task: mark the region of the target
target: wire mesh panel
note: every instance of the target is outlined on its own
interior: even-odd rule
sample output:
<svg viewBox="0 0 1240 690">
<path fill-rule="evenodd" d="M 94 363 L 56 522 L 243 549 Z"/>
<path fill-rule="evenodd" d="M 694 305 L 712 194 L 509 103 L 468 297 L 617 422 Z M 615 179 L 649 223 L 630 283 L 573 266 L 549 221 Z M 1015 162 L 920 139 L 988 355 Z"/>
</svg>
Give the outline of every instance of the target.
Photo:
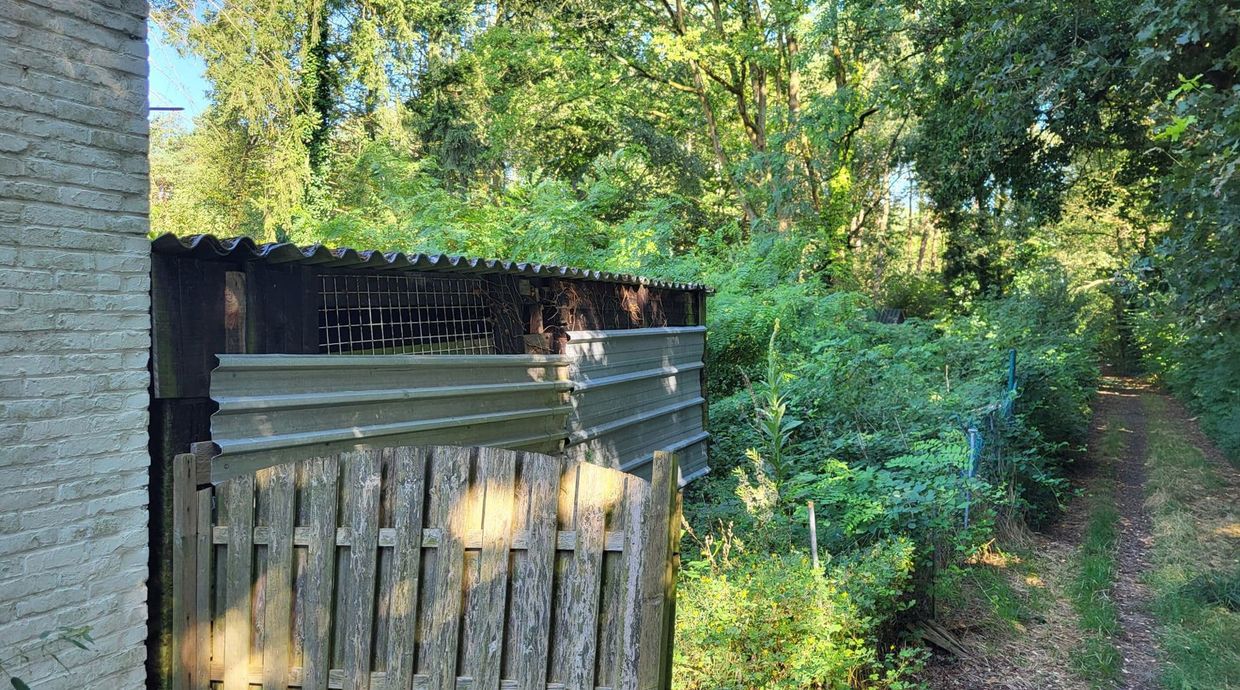
<svg viewBox="0 0 1240 690">
<path fill-rule="evenodd" d="M 319 350 L 324 354 L 493 354 L 496 350 L 486 294 L 482 280 L 476 278 L 415 275 L 354 275 L 329 274 L 321 276 L 319 319 Z"/>
</svg>

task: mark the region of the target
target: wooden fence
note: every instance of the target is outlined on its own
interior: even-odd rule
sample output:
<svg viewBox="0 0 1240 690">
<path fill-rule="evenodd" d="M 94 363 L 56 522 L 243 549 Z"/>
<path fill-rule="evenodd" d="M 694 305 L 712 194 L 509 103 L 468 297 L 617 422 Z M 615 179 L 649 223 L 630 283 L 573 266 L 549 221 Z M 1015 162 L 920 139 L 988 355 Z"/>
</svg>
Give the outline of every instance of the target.
<svg viewBox="0 0 1240 690">
<path fill-rule="evenodd" d="M 388 690 L 657 688 L 668 684 L 679 517 L 676 457 L 658 453 L 650 482 L 613 470 L 536 454 L 496 449 L 435 447 L 360 451 L 278 465 L 198 490 L 194 455 L 179 455 L 175 461 L 173 547 L 173 689 L 328 688 Z"/>
</svg>

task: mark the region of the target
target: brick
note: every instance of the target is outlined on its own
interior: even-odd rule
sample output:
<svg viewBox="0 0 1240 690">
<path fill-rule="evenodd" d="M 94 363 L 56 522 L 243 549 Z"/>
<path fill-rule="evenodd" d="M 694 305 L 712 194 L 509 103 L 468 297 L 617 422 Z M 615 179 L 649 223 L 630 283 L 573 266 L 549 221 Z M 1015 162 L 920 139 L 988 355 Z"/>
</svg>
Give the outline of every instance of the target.
<svg viewBox="0 0 1240 690">
<path fill-rule="evenodd" d="M 0 153 L 20 153 L 26 150 L 30 143 L 27 139 L 11 134 L 0 134 Z"/>
<path fill-rule="evenodd" d="M 147 437 L 150 260 L 147 234 L 146 3 L 142 0 L 7 0 L 0 3 L 0 267 L 0 352 L 6 363 L 0 370 L 0 607 L 0 648 L 15 650 L 59 625 L 90 625 L 98 643 L 91 651 L 70 650 L 60 655 L 67 668 L 41 657 L 23 668 L 23 675 L 35 687 L 141 687 L 145 685 L 148 466 Z"/>
</svg>

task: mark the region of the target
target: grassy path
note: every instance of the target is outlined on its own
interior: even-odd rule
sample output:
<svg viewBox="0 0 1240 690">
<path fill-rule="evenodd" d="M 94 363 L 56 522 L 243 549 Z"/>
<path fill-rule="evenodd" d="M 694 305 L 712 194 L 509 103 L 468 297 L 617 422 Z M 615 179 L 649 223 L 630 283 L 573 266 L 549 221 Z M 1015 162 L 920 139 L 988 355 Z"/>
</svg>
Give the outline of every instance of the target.
<svg viewBox="0 0 1240 690">
<path fill-rule="evenodd" d="M 1149 569 L 1149 554 L 1153 545 L 1151 517 L 1145 506 L 1146 489 L 1147 417 L 1143 396 L 1149 395 L 1139 383 L 1129 379 L 1109 379 L 1100 390 L 1095 408 L 1095 419 L 1101 418 L 1125 437 L 1124 449 L 1118 458 L 1113 458 L 1115 475 L 1114 498 L 1119 525 L 1115 547 L 1116 573 L 1111 593 L 1118 615 L 1118 628 L 1112 638 L 1120 654 L 1120 686 L 1129 690 L 1152 690 L 1159 685 L 1158 644 L 1151 608 L 1152 595 L 1142 578 Z"/>
<path fill-rule="evenodd" d="M 968 659 L 936 659 L 926 677 L 935 690 L 1055 688 L 1102 690 L 1240 690 L 1240 473 L 1215 450 L 1178 403 L 1134 379 L 1109 378 L 1098 393 L 1087 455 L 1079 464 L 1076 482 L 1081 492 L 1058 523 L 1043 534 L 1013 535 L 964 571 L 960 596 L 949 604 L 946 622 L 974 652 Z"/>
</svg>

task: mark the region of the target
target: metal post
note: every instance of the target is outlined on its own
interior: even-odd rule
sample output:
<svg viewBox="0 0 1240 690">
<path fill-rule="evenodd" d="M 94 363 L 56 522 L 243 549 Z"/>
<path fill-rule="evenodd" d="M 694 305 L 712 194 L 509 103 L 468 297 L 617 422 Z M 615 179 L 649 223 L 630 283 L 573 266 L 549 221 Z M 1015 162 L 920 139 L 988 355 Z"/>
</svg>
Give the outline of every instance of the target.
<svg viewBox="0 0 1240 690">
<path fill-rule="evenodd" d="M 1008 378 L 1006 396 L 1003 406 L 1004 414 L 1005 418 L 1010 418 L 1013 412 L 1016 387 L 1016 357 L 1017 353 L 1015 347 L 1009 351 Z"/>
<path fill-rule="evenodd" d="M 808 501 L 807 504 L 809 521 L 810 543 L 812 555 L 812 564 L 814 569 L 818 570 L 820 565 L 816 529 L 816 522 L 815 509 L 813 501 Z"/>
<path fill-rule="evenodd" d="M 981 436 L 975 424 L 971 424 L 967 431 L 967 437 L 969 448 L 969 457 L 968 466 L 965 472 L 965 477 L 970 480 L 975 476 L 980 458 L 981 444 Z M 969 524 L 971 501 L 971 488 L 966 488 L 966 497 L 964 511 L 964 527 L 967 528 Z"/>
</svg>

